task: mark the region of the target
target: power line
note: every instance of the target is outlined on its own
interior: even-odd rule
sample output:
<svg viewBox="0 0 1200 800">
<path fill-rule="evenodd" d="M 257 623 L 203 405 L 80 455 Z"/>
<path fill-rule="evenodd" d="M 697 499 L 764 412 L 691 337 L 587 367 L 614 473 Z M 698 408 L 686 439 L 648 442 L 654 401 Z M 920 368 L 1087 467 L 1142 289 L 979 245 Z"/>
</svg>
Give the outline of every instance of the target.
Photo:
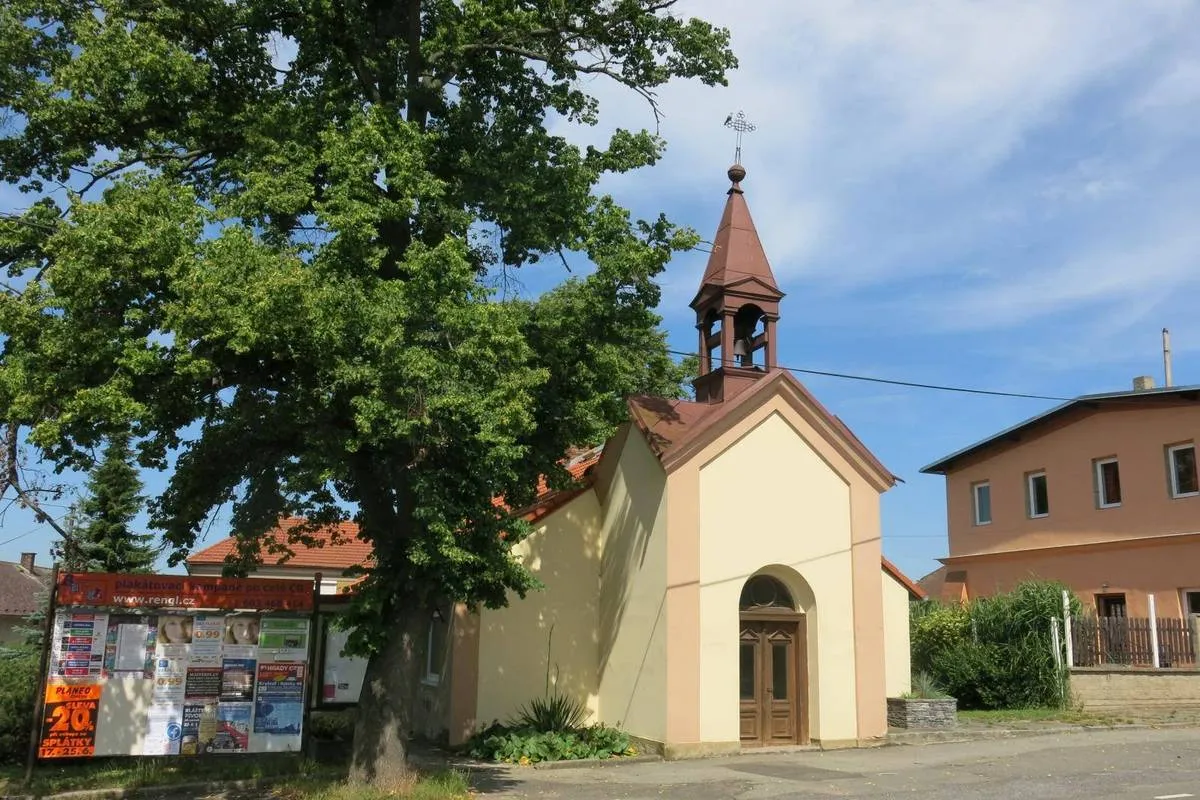
<svg viewBox="0 0 1200 800">
<path fill-rule="evenodd" d="M 1075 399 L 1063 397 L 979 389 L 890 379 L 779 365 L 777 368 L 794 373 L 852 380 L 913 388 L 943 391 L 978 395 L 1065 402 Z M 697 354 L 674 350 L 667 351 L 674 355 L 688 357 L 697 357 Z"/>
<path fill-rule="evenodd" d="M 11 538 L 0 542 L 0 546 L 4 546 L 16 541 L 40 529 L 41 525 Z"/>
</svg>

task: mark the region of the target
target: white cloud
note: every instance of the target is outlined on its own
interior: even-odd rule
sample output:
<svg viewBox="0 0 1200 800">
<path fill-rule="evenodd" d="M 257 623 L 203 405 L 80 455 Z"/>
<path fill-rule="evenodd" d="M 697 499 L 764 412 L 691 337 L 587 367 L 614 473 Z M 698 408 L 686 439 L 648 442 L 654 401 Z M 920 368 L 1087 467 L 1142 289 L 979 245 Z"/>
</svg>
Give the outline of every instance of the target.
<svg viewBox="0 0 1200 800">
<path fill-rule="evenodd" d="M 605 187 L 645 214 L 664 208 L 708 237 L 715 227 L 734 141 L 721 124 L 727 113 L 743 108 L 759 129 L 746 138 L 747 197 L 777 276 L 792 295 L 831 298 L 860 310 L 873 304 L 889 309 L 879 324 L 919 324 L 936 308 L 943 330 L 1005 330 L 1061 315 L 1110 313 L 1113 307 L 1137 308 L 1142 322 L 1179 298 L 1169 290 L 1190 285 L 1200 249 L 1188 212 L 1200 198 L 1200 160 L 1187 161 L 1200 134 L 1200 6 L 1184 0 L 1012 0 L 1002 3 L 937 0 L 883 3 L 866 0 L 761 1 L 685 0 L 676 9 L 730 27 L 741 66 L 724 89 L 680 81 L 660 92 L 669 155 L 654 169 L 610 180 Z M 653 118 L 640 98 L 597 81 L 606 129 L 584 133 L 590 141 L 604 140 L 610 127 L 647 127 Z M 703 265 L 703 257 L 678 259 L 667 278 L 667 303 L 690 293 Z"/>
</svg>

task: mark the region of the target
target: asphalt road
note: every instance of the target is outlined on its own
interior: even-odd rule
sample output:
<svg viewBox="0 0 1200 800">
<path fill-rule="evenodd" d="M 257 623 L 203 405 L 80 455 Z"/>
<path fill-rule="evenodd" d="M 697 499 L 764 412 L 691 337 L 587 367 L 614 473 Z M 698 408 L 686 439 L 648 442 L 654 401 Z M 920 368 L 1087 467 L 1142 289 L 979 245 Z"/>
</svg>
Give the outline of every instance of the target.
<svg viewBox="0 0 1200 800">
<path fill-rule="evenodd" d="M 524 768 L 485 770 L 472 775 L 481 793 L 488 797 L 535 798 L 570 798 L 574 800 L 706 800 L 782 798 L 921 798 L 925 800 L 1040 800 L 1167 800 L 1200 799 L 1200 728 L 1151 730 L 1114 730 L 959 743 L 821 752 L 805 752 L 690 761 L 547 770 Z"/>
</svg>

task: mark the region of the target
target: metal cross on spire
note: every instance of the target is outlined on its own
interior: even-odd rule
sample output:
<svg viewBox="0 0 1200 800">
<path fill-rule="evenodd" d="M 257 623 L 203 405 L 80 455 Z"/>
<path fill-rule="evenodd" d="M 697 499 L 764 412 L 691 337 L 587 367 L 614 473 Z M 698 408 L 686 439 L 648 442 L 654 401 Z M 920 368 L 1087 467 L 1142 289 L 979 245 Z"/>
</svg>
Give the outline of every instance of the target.
<svg viewBox="0 0 1200 800">
<path fill-rule="evenodd" d="M 726 119 L 724 123 L 725 127 L 731 128 L 736 132 L 735 163 L 740 165 L 742 146 L 743 135 L 748 132 L 754 132 L 756 129 L 756 125 L 750 122 L 746 117 L 743 111 L 739 111 L 734 114 L 730 114 Z"/>
</svg>

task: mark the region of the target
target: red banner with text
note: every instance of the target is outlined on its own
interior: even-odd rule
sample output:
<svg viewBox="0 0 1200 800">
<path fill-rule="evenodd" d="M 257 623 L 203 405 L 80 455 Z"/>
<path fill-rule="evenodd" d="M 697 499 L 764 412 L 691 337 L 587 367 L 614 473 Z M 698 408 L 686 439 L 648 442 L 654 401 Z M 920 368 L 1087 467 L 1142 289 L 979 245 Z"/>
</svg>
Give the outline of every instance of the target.
<svg viewBox="0 0 1200 800">
<path fill-rule="evenodd" d="M 231 610 L 239 609 L 309 611 L 313 606 L 313 582 L 302 580 L 252 579 L 209 577 L 105 573 L 64 573 L 59 576 L 56 599 L 60 605 L 77 606 L 140 608 L 214 609 Z"/>
</svg>

